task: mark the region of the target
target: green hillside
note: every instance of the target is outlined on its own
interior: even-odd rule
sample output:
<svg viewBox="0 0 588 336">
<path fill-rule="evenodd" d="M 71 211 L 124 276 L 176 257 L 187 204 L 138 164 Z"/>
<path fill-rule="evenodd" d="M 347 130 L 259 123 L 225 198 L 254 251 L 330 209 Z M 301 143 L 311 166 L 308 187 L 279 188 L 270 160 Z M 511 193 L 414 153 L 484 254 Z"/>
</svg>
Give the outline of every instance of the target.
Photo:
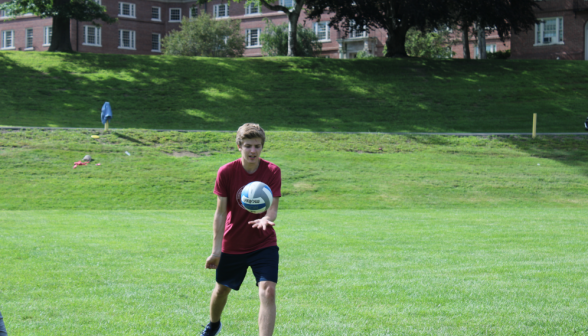
<svg viewBox="0 0 588 336">
<path fill-rule="evenodd" d="M 395 132 L 406 131 L 445 132 L 531 132 L 532 112 L 539 115 L 538 132 L 583 132 L 582 123 L 588 114 L 586 107 L 588 76 L 588 63 L 573 61 L 506 61 L 395 59 L 349 60 L 295 58 L 223 59 L 156 56 L 0 52 L 0 75 L 4 84 L 0 89 L 0 126 L 101 127 L 99 116 L 102 104 L 108 100 L 113 107 L 114 117 L 111 127 L 120 128 L 226 130 L 234 130 L 245 122 L 254 121 L 271 130 Z"/>
</svg>

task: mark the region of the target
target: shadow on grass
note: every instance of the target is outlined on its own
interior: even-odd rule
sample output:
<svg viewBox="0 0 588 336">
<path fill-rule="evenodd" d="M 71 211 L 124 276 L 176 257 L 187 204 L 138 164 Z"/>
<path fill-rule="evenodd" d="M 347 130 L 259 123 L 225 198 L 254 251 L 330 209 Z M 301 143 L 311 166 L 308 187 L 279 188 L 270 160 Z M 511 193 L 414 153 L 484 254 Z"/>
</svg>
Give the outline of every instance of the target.
<svg viewBox="0 0 588 336">
<path fill-rule="evenodd" d="M 124 139 L 134 143 L 139 144 L 143 146 L 147 146 L 149 145 L 135 138 L 122 134 L 117 132 L 113 132 L 113 136 L 114 134 L 116 137 Z"/>
<path fill-rule="evenodd" d="M 529 131 L 532 113 L 540 113 L 539 131 L 577 131 L 585 117 L 582 112 L 586 96 L 584 88 L 588 77 L 588 66 L 578 62 L 516 61 L 439 61 L 415 59 L 399 60 L 378 59 L 368 60 L 345 60 L 302 58 L 229 59 L 153 56 L 3 52 L 0 60 L 4 81 L 12 84 L 2 92 L 4 107 L 0 114 L 0 124 L 26 126 L 94 127 L 98 126 L 101 105 L 107 100 L 112 104 L 114 116 L 111 127 L 159 129 L 233 130 L 245 122 L 257 121 L 268 130 L 395 132 L 488 132 Z"/>
</svg>

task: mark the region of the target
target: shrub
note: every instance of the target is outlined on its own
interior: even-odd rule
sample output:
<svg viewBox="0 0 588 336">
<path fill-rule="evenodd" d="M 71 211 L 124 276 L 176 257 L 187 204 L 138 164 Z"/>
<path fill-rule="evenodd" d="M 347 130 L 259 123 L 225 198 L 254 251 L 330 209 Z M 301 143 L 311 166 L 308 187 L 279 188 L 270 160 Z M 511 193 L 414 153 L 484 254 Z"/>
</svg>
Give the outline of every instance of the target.
<svg viewBox="0 0 588 336">
<path fill-rule="evenodd" d="M 376 56 L 372 54 L 368 53 L 368 51 L 364 50 L 362 50 L 358 52 L 356 56 L 358 58 L 375 58 Z"/>
<path fill-rule="evenodd" d="M 510 50 L 506 50 L 504 51 L 499 51 L 491 53 L 487 53 L 487 59 L 502 59 L 504 60 L 510 58 L 511 54 L 511 52 Z"/>
<path fill-rule="evenodd" d="M 266 18 L 264 20 L 266 25 L 261 35 L 262 51 L 263 54 L 269 56 L 287 56 L 288 50 L 288 23 L 284 23 L 280 25 L 276 25 Z M 297 28 L 297 48 L 298 56 L 309 57 L 314 57 L 319 55 L 322 50 L 322 44 L 318 42 L 318 38 L 313 29 L 307 28 L 299 24 Z"/>
<path fill-rule="evenodd" d="M 412 28 L 407 32 L 405 46 L 408 55 L 413 57 L 434 58 L 452 58 L 454 54 L 451 50 L 450 30 L 443 28 L 437 29 L 424 33 L 415 28 Z"/>
<path fill-rule="evenodd" d="M 245 47 L 244 43 L 245 38 L 240 32 L 240 21 L 236 20 L 213 20 L 207 15 L 202 15 L 195 18 L 183 18 L 179 31 L 173 31 L 162 40 L 162 46 L 166 55 L 196 56 L 217 57 L 239 57 L 243 55 Z"/>
</svg>

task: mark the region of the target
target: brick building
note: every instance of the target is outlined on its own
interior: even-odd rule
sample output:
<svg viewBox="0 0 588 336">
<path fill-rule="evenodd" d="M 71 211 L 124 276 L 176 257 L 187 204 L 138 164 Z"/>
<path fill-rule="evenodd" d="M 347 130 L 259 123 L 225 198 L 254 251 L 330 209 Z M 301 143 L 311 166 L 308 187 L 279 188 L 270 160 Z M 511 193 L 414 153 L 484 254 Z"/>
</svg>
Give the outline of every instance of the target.
<svg viewBox="0 0 588 336">
<path fill-rule="evenodd" d="M 500 40 L 498 33 L 495 31 L 491 31 L 486 33 L 486 50 L 489 54 L 490 52 L 505 51 L 511 49 L 511 42 L 509 37 L 505 38 L 504 42 Z M 454 58 L 464 58 L 463 39 L 463 35 L 461 31 L 454 31 L 451 48 L 454 53 Z M 470 32 L 469 42 L 470 56 L 473 60 L 479 58 L 479 51 L 477 45 L 477 37 L 476 32 L 472 29 Z"/>
<path fill-rule="evenodd" d="M 96 0 L 106 7 L 108 15 L 119 19 L 115 24 L 103 24 L 98 27 L 89 22 L 79 22 L 71 19 L 71 41 L 73 50 L 81 52 L 100 53 L 157 55 L 162 53 L 161 39 L 172 30 L 178 30 L 182 17 L 194 17 L 200 15 L 211 15 L 219 20 L 230 18 L 240 20 L 242 32 L 246 39 L 246 49 L 244 55 L 249 57 L 262 56 L 259 36 L 265 25 L 263 19 L 267 18 L 277 25 L 287 22 L 286 14 L 270 10 L 264 7 L 245 6 L 245 1 L 238 3 L 218 0 L 205 4 L 197 4 L 195 0 L 162 0 L 158 1 L 146 0 Z M 299 23 L 306 27 L 314 29 L 322 44 L 322 56 L 334 58 L 354 58 L 360 50 L 364 50 L 381 57 L 387 35 L 384 30 L 339 32 L 328 26 L 330 14 L 324 14 L 319 21 L 309 21 L 302 12 Z M 1 50 L 46 51 L 50 45 L 52 18 L 42 19 L 32 15 L 24 15 L 8 21 L 4 13 L 0 13 L 0 28 L 2 41 Z M 291 6 L 293 0 L 278 0 L 281 5 Z"/>
<path fill-rule="evenodd" d="M 588 60 L 588 51 L 586 47 L 588 40 L 588 0 L 548 0 L 538 2 L 541 9 L 536 11 L 536 17 L 541 21 L 529 31 L 512 36 L 512 59 L 557 59 L 580 60 Z"/>
</svg>

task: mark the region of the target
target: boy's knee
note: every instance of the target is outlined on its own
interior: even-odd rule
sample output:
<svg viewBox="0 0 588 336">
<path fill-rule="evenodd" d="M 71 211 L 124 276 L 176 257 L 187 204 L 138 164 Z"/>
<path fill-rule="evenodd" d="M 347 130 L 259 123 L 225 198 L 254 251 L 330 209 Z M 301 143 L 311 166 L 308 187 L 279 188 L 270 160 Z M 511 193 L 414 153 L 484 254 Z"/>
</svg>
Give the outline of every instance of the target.
<svg viewBox="0 0 588 336">
<path fill-rule="evenodd" d="M 275 285 L 266 284 L 264 285 L 260 285 L 260 298 L 271 301 L 275 300 L 276 292 Z"/>
<path fill-rule="evenodd" d="M 226 296 L 230 293 L 231 289 L 231 288 L 221 285 L 217 283 L 216 287 L 215 287 L 214 291 L 217 296 Z"/>
</svg>

